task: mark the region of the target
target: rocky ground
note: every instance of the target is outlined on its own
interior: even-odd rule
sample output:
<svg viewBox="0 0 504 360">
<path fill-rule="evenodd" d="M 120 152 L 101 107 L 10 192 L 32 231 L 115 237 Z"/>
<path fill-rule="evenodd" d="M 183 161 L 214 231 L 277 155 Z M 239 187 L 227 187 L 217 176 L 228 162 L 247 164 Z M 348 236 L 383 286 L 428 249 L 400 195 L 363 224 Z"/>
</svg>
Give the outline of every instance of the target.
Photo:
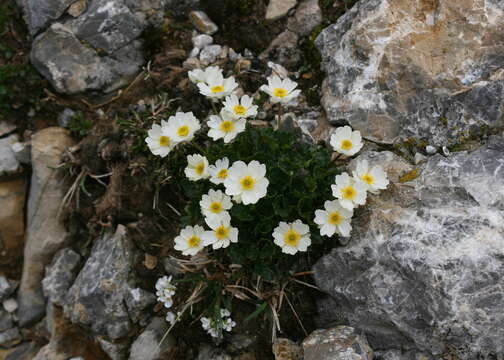
<svg viewBox="0 0 504 360">
<path fill-rule="evenodd" d="M 18 4 L 0 4 L 0 345 L 0 360 L 126 359 L 343 360 L 500 359 L 504 356 L 503 278 L 504 266 L 504 57 L 504 5 L 496 0 L 393 0 L 334 1 L 330 0 L 18 0 Z M 169 326 L 156 299 L 154 285 L 158 277 L 177 273 L 171 260 L 174 236 L 178 233 L 179 215 L 186 199 L 162 171 L 155 171 L 142 140 L 148 124 L 177 110 L 192 111 L 199 119 L 208 116 L 209 106 L 187 79 L 187 70 L 216 64 L 237 78 L 243 91 L 253 95 L 261 108 L 254 124 L 266 127 L 274 118 L 274 111 L 257 90 L 271 72 L 297 80 L 303 95 L 286 110 L 287 127 L 303 134 L 304 141 L 327 141 L 335 126 L 348 124 L 362 132 L 367 144 L 350 166 L 360 159 L 383 165 L 392 183 L 387 190 L 371 198 L 354 219 L 352 237 L 318 260 L 306 282 L 316 284 L 319 290 L 299 284 L 291 289 L 296 316 L 286 307 L 279 313 L 283 330 L 272 343 L 272 322 L 265 318 L 243 321 L 256 307 L 246 302 L 233 310 L 238 324 L 230 337 L 220 344 L 213 343 L 198 324 L 180 323 L 158 347 Z"/>
</svg>

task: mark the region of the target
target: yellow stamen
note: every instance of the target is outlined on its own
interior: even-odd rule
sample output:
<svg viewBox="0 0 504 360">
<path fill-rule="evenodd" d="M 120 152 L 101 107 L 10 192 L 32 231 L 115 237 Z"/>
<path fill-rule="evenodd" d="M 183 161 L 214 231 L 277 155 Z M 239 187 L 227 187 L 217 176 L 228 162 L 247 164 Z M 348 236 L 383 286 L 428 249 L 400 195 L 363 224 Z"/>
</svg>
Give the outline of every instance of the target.
<svg viewBox="0 0 504 360">
<path fill-rule="evenodd" d="M 347 139 L 348 140 L 343 140 L 341 144 L 341 148 L 344 150 L 348 150 L 347 151 L 352 149 L 353 145 L 352 141 Z"/>
<path fill-rule="evenodd" d="M 231 121 L 225 121 L 220 124 L 220 129 L 225 132 L 230 132 L 234 130 L 235 126 L 233 122 Z"/>
<path fill-rule="evenodd" d="M 159 141 L 160 146 L 170 146 L 171 142 L 171 139 L 167 136 L 160 136 Z"/>
<path fill-rule="evenodd" d="M 214 94 L 223 92 L 225 90 L 224 86 L 220 85 L 216 85 L 218 86 L 215 86 L 211 88 L 211 92 L 214 93 Z"/>
<path fill-rule="evenodd" d="M 178 130 L 177 133 L 180 137 L 184 137 L 188 136 L 190 129 L 188 126 L 184 125 L 185 126 L 181 126 Z"/>
<path fill-rule="evenodd" d="M 339 225 L 343 220 L 343 218 L 339 212 L 334 212 L 329 215 L 329 219 L 328 220 L 330 224 L 335 225 Z"/>
<path fill-rule="evenodd" d="M 293 229 L 291 229 L 287 231 L 284 236 L 284 241 L 286 245 L 293 247 L 297 247 L 301 239 L 301 234 Z"/>
<path fill-rule="evenodd" d="M 228 170 L 226 169 L 221 169 L 218 174 L 217 177 L 221 179 L 226 179 L 228 175 Z"/>
<path fill-rule="evenodd" d="M 210 206 L 210 211 L 214 213 L 219 213 L 221 212 L 223 208 L 221 203 L 219 202 L 213 202 Z"/>
<path fill-rule="evenodd" d="M 201 242 L 201 238 L 197 236 L 193 236 L 188 240 L 188 244 L 190 248 L 198 247 L 199 246 Z"/>
<path fill-rule="evenodd" d="M 356 198 L 357 194 L 357 190 L 352 186 L 348 186 L 344 188 L 341 191 L 343 195 L 343 198 L 347 200 L 353 200 Z"/>
<path fill-rule="evenodd" d="M 374 184 L 375 182 L 375 178 L 371 174 L 367 173 L 361 177 L 362 180 L 370 185 Z"/>
<path fill-rule="evenodd" d="M 220 240 L 225 239 L 228 237 L 229 232 L 229 228 L 223 225 L 219 227 L 215 230 L 216 237 Z"/>
<path fill-rule="evenodd" d="M 203 163 L 201 163 L 196 166 L 195 170 L 198 175 L 202 175 L 203 174 L 205 169 L 205 164 Z"/>
<path fill-rule="evenodd" d="M 256 181 L 255 179 L 250 176 L 246 176 L 240 180 L 241 185 L 244 190 L 251 190 L 254 188 Z"/>
<path fill-rule="evenodd" d="M 235 105 L 233 109 L 235 114 L 238 115 L 245 115 L 248 109 L 241 105 Z"/>
<path fill-rule="evenodd" d="M 288 91 L 286 89 L 280 88 L 275 88 L 273 92 L 276 97 L 284 98 L 285 97 L 288 95 Z"/>
</svg>

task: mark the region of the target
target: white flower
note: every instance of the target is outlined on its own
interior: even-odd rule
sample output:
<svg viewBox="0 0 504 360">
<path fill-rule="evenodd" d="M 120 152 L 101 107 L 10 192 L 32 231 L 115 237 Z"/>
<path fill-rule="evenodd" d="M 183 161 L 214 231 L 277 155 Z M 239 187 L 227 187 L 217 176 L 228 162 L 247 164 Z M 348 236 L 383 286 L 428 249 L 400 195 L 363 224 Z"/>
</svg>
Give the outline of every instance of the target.
<svg viewBox="0 0 504 360">
<path fill-rule="evenodd" d="M 184 112 L 177 112 L 176 115 L 172 116 L 168 119 L 168 125 L 167 129 L 165 133 L 176 142 L 191 141 L 194 137 L 195 132 L 197 132 L 201 127 L 199 120 L 194 116 L 192 112 L 182 113 Z"/>
<path fill-rule="evenodd" d="M 207 231 L 203 234 L 204 246 L 212 245 L 213 249 L 226 248 L 232 243 L 238 242 L 238 229 L 231 226 L 230 224 L 231 218 L 228 213 L 224 213 L 224 215 L 219 219 L 215 221 L 211 221 L 209 225 L 212 231 Z"/>
<path fill-rule="evenodd" d="M 223 321 L 223 329 L 229 332 L 231 332 L 233 327 L 237 324 L 230 318 L 228 318 Z"/>
<path fill-rule="evenodd" d="M 166 315 L 166 321 L 172 325 L 178 320 L 178 317 L 172 312 L 168 312 Z"/>
<path fill-rule="evenodd" d="M 349 156 L 353 156 L 355 154 L 360 151 L 363 146 L 362 138 L 359 131 L 352 131 L 351 127 L 347 126 L 343 126 L 336 129 L 336 130 L 331 136 L 330 143 L 334 150 L 339 153 Z"/>
<path fill-rule="evenodd" d="M 210 181 L 215 184 L 223 184 L 228 175 L 229 165 L 229 161 L 227 157 L 218 160 L 216 160 L 215 165 L 210 165 L 208 169 L 208 171 L 210 175 L 211 176 Z"/>
<path fill-rule="evenodd" d="M 209 74 L 217 73 L 221 73 L 221 70 L 217 67 L 208 67 L 203 70 L 199 69 L 195 69 L 191 71 L 188 72 L 188 76 L 191 82 L 196 83 L 203 82 L 207 81 L 205 80 L 211 75 Z"/>
<path fill-rule="evenodd" d="M 165 133 L 168 126 L 168 123 L 162 119 L 161 126 L 154 123 L 149 131 L 148 129 L 148 136 L 145 140 L 150 150 L 154 155 L 158 155 L 162 157 L 166 157 L 176 144 L 174 140 L 169 136 Z"/>
<path fill-rule="evenodd" d="M 325 201 L 324 206 L 325 210 L 316 210 L 314 222 L 318 224 L 320 228 L 320 234 L 323 236 L 333 236 L 335 232 L 344 237 L 349 237 L 352 228 L 350 223 L 353 215 L 353 211 L 343 208 L 337 199 L 333 201 Z"/>
<path fill-rule="evenodd" d="M 248 165 L 241 161 L 235 162 L 229 170 L 227 179 L 224 182 L 226 194 L 231 195 L 239 195 L 244 205 L 257 203 L 258 200 L 266 195 L 269 182 L 267 178 L 265 178 L 266 170 L 266 166 L 253 159 Z"/>
<path fill-rule="evenodd" d="M 226 111 L 230 113 L 232 117 L 239 118 L 244 118 L 256 116 L 258 107 L 257 105 L 253 105 L 253 99 L 247 95 L 243 95 L 240 99 L 234 94 L 227 97 L 223 104 Z"/>
<path fill-rule="evenodd" d="M 197 180 L 208 178 L 210 175 L 208 171 L 209 165 L 208 160 L 204 156 L 197 154 L 189 155 L 187 157 L 188 166 L 185 169 L 185 174 L 188 179 L 192 181 L 199 181 Z"/>
<path fill-rule="evenodd" d="M 267 93 L 271 98 L 271 103 L 287 103 L 300 94 L 301 90 L 293 90 L 297 87 L 297 83 L 293 81 L 288 78 L 282 79 L 276 75 L 268 77 L 268 85 L 261 85 L 260 90 Z"/>
<path fill-rule="evenodd" d="M 275 228 L 273 233 L 274 243 L 282 248 L 282 252 L 293 255 L 300 251 L 306 251 L 311 242 L 309 228 L 307 225 L 302 223 L 301 220 L 297 220 L 292 223 L 280 222 L 278 227 Z"/>
<path fill-rule="evenodd" d="M 357 180 L 362 182 L 366 186 L 368 191 L 376 194 L 380 190 L 386 189 L 389 183 L 387 176 L 382 167 L 377 165 L 373 166 L 370 170 L 367 160 L 357 161 L 356 171 L 353 171 L 353 175 Z"/>
<path fill-rule="evenodd" d="M 225 308 L 221 308 L 221 316 L 222 318 L 229 317 L 231 314 L 229 310 Z"/>
<path fill-rule="evenodd" d="M 176 286 L 170 282 L 172 281 L 172 276 L 169 277 L 165 276 L 157 280 L 155 287 L 156 287 L 156 296 L 158 297 L 158 301 L 162 302 L 166 308 L 170 308 L 173 303 L 172 297 L 174 296 L 176 290 Z"/>
<path fill-rule="evenodd" d="M 353 210 L 356 206 L 365 204 L 367 195 L 366 190 L 366 186 L 362 182 L 358 182 L 353 178 L 351 178 L 346 172 L 342 174 L 335 177 L 335 184 L 331 186 L 333 195 L 334 197 L 338 198 L 340 203 L 342 207 L 348 210 Z"/>
<path fill-rule="evenodd" d="M 208 136 L 214 140 L 223 139 L 224 143 L 228 143 L 234 139 L 237 135 L 245 130 L 246 124 L 246 120 L 242 118 L 236 119 L 229 113 L 223 109 L 219 116 L 215 115 L 211 115 L 207 124 L 209 127 Z"/>
<path fill-rule="evenodd" d="M 217 99 L 222 98 L 231 94 L 238 86 L 234 78 L 235 77 L 224 78 L 221 70 L 219 68 L 218 71 L 212 70 L 205 73 L 204 79 L 202 82 L 198 82 L 197 85 L 199 89 L 201 94 L 211 98 Z"/>
<path fill-rule="evenodd" d="M 233 205 L 230 197 L 224 194 L 221 190 L 216 190 L 210 189 L 208 194 L 202 196 L 200 203 L 201 210 L 203 215 L 205 216 L 205 220 L 210 227 L 215 223 L 224 218 L 226 215 L 229 216 L 227 212 Z"/>
<path fill-rule="evenodd" d="M 175 238 L 175 249 L 181 251 L 183 255 L 194 255 L 200 251 L 204 246 L 202 236 L 204 232 L 204 228 L 198 225 L 193 226 L 187 226 L 181 231 L 180 235 Z"/>
</svg>

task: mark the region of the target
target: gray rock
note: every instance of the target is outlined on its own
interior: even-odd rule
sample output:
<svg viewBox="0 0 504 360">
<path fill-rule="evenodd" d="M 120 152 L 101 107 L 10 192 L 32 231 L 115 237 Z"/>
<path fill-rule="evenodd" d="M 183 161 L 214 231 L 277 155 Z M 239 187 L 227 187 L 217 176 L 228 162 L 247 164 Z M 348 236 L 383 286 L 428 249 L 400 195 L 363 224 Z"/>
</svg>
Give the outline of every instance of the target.
<svg viewBox="0 0 504 360">
<path fill-rule="evenodd" d="M 21 170 L 21 166 L 15 155 L 15 153 L 12 149 L 12 145 L 17 142 L 19 142 L 19 138 L 17 134 L 13 134 L 4 138 L 0 138 L 0 176 L 6 175 L 10 175 L 18 172 Z"/>
<path fill-rule="evenodd" d="M 399 142 L 409 137 L 422 138 L 437 146 L 456 144 L 469 135 L 477 135 L 488 127 L 503 127 L 504 75 L 500 70 L 504 65 L 501 49 L 504 38 L 502 27 L 504 13 L 499 1 L 487 1 L 483 7 L 479 0 L 469 0 L 462 3 L 458 0 L 412 2 L 405 0 L 362 0 L 318 36 L 316 43 L 322 53 L 323 67 L 327 75 L 323 93 L 322 103 L 331 122 L 346 120 L 366 137 L 379 142 L 390 143 Z M 467 14 L 467 21 L 459 21 L 461 13 Z"/>
<path fill-rule="evenodd" d="M 432 155 L 436 153 L 437 151 L 436 147 L 430 145 L 426 146 L 426 149 L 425 149 L 428 154 Z"/>
<path fill-rule="evenodd" d="M 9 123 L 8 123 L 4 121 L 0 121 L 0 137 L 3 137 L 9 134 L 14 132 L 17 128 L 16 125 Z"/>
<path fill-rule="evenodd" d="M 415 351 L 409 351 L 403 352 L 399 350 L 389 350 L 387 351 L 375 352 L 375 359 L 378 360 L 431 360 L 433 359 L 429 354 L 422 353 Z"/>
<path fill-rule="evenodd" d="M 68 293 L 65 299 L 64 309 L 65 315 L 74 323 L 89 326 L 96 335 L 107 335 L 114 340 L 126 336 L 131 328 L 130 320 L 126 305 L 126 299 L 130 288 L 128 284 L 129 279 L 133 281 L 133 244 L 127 235 L 125 226 L 119 225 L 115 233 L 108 233 L 97 240 L 93 247 L 92 252 Z"/>
<path fill-rule="evenodd" d="M 266 13 L 265 18 L 267 20 L 277 20 L 288 14 L 289 10 L 296 6 L 298 0 L 269 0 L 269 2 Z"/>
<path fill-rule="evenodd" d="M 19 345 L 10 352 L 5 358 L 5 360 L 32 360 L 40 350 L 40 345 L 34 342 L 24 343 Z"/>
<path fill-rule="evenodd" d="M 373 352 L 367 342 L 366 337 L 358 333 L 354 328 L 346 326 L 339 326 L 325 330 L 317 330 L 311 333 L 303 342 L 304 360 L 373 360 Z"/>
<path fill-rule="evenodd" d="M 14 288 L 9 281 L 4 275 L 0 275 L 0 301 L 4 300 L 7 297 L 11 295 L 14 290 Z"/>
<path fill-rule="evenodd" d="M 12 144 L 11 149 L 12 150 L 17 161 L 22 164 L 30 164 L 31 162 L 31 147 L 29 143 L 15 142 L 17 143 Z"/>
<path fill-rule="evenodd" d="M 140 49 L 141 43 L 134 41 L 130 42 L 121 49 L 115 48 L 114 57 L 103 57 L 94 49 L 81 43 L 69 27 L 59 24 L 54 24 L 51 28 L 36 38 L 32 44 L 31 59 L 32 63 L 43 76 L 48 79 L 57 91 L 62 93 L 73 94 L 94 90 L 112 91 L 128 83 L 139 71 L 143 61 Z"/>
<path fill-rule="evenodd" d="M 303 351 L 302 347 L 293 341 L 287 338 L 276 338 L 272 346 L 272 350 L 276 360 L 303 360 Z"/>
<path fill-rule="evenodd" d="M 310 34 L 314 29 L 322 23 L 322 13 L 319 5 L 318 0 L 305 0 L 300 3 L 293 17 L 289 18 L 287 25 L 288 29 L 296 33 L 300 36 L 306 36 Z"/>
<path fill-rule="evenodd" d="M 51 22 L 59 18 L 75 0 L 19 0 L 20 6 L 22 7 L 28 27 L 32 36 L 43 30 L 49 26 Z"/>
<path fill-rule="evenodd" d="M 272 61 L 288 68 L 293 69 L 297 66 L 301 59 L 301 52 L 298 45 L 299 36 L 294 32 L 287 30 L 278 35 L 271 43 L 269 47 L 264 52 L 260 54 L 259 59 L 264 60 L 268 59 Z"/>
<path fill-rule="evenodd" d="M 208 35 L 212 35 L 218 31 L 218 27 L 208 16 L 205 12 L 201 11 L 191 11 L 189 14 L 189 18 L 192 23 L 198 31 Z"/>
<path fill-rule="evenodd" d="M 98 337 L 97 339 L 100 346 L 103 351 L 109 356 L 111 360 L 126 360 L 128 356 L 128 351 L 130 347 L 128 342 L 123 341 L 121 342 L 111 342 L 102 337 Z"/>
<path fill-rule="evenodd" d="M 81 256 L 69 248 L 63 248 L 55 256 L 50 266 L 46 270 L 46 275 L 42 282 L 43 290 L 46 297 L 53 303 L 62 306 L 68 290 L 77 276 L 77 272 L 80 262 Z"/>
<path fill-rule="evenodd" d="M 58 125 L 62 127 L 67 128 L 71 122 L 75 117 L 78 113 L 69 108 L 65 108 L 58 116 Z"/>
<path fill-rule="evenodd" d="M 0 331 L 4 331 L 14 327 L 14 323 L 12 317 L 8 312 L 1 310 L 0 311 Z"/>
<path fill-rule="evenodd" d="M 219 55 L 221 54 L 222 48 L 220 45 L 209 45 L 207 46 L 201 50 L 199 57 L 200 61 L 203 66 L 207 66 L 211 64 L 216 61 Z"/>
<path fill-rule="evenodd" d="M 321 313 L 327 312 L 321 322 L 344 321 L 365 333 L 373 349 L 409 349 L 422 351 L 437 358 L 447 350 L 462 360 L 469 360 L 492 353 L 498 357 L 504 355 L 504 315 L 502 311 L 502 293 L 504 226 L 504 137 L 495 137 L 485 146 L 473 152 L 461 152 L 448 156 L 434 155 L 420 169 L 420 175 L 416 180 L 402 184 L 393 184 L 378 196 L 370 196 L 364 213 L 354 220 L 354 229 L 349 246 L 336 249 L 322 258 L 315 266 L 315 276 L 318 286 L 332 297 L 333 301 L 321 302 Z"/>
<path fill-rule="evenodd" d="M 207 344 L 202 344 L 200 347 L 196 360 L 232 360 L 231 356 L 227 354 L 224 350 L 216 348 L 213 347 Z"/>
<path fill-rule="evenodd" d="M 44 276 L 45 265 L 49 264 L 54 254 L 66 244 L 68 235 L 65 228 L 58 218 L 59 209 L 66 192 L 66 188 L 57 174 L 56 168 L 61 162 L 62 155 L 66 149 L 74 144 L 68 130 L 57 127 L 48 127 L 34 134 L 32 138 L 32 177 L 30 187 L 30 195 L 28 201 L 26 243 L 24 253 L 23 273 L 18 294 L 19 306 L 18 317 L 20 326 L 26 326 L 41 319 L 45 311 L 45 301 L 41 283 Z"/>
<path fill-rule="evenodd" d="M 4 309 L 9 313 L 14 313 L 18 308 L 18 303 L 15 298 L 11 298 L 3 300 L 2 304 Z"/>
<path fill-rule="evenodd" d="M 0 346 L 7 347 L 11 347 L 21 342 L 22 338 L 21 334 L 17 328 L 12 328 L 5 331 L 0 332 Z"/>
<path fill-rule="evenodd" d="M 129 360 L 159 360 L 169 358 L 168 355 L 174 350 L 176 342 L 172 335 L 167 335 L 159 347 L 160 343 L 167 331 L 169 327 L 166 321 L 162 318 L 154 318 L 151 322 L 138 338 L 132 343 Z"/>
<path fill-rule="evenodd" d="M 157 301 L 157 297 L 153 294 L 147 291 L 140 288 L 130 288 L 126 295 L 126 304 L 128 311 L 129 315 L 134 323 L 142 323 L 148 318 L 148 314 L 145 310 L 150 306 L 154 305 Z"/>
<path fill-rule="evenodd" d="M 213 38 L 209 35 L 204 34 L 200 34 L 192 38 L 192 42 L 194 47 L 200 49 L 202 49 L 207 46 L 213 44 Z"/>
</svg>

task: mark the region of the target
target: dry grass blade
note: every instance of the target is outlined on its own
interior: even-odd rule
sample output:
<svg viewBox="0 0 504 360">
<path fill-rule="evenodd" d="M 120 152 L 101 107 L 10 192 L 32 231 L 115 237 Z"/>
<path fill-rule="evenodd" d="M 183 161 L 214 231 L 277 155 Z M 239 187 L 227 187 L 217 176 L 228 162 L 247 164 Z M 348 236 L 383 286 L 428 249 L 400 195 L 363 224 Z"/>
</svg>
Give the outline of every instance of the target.
<svg viewBox="0 0 504 360">
<path fill-rule="evenodd" d="M 292 311 L 301 327 L 303 330 L 306 336 L 308 336 L 308 334 L 300 318 L 295 310 L 294 306 L 293 306 L 288 297 L 286 293 L 285 295 L 285 298 Z"/>
<path fill-rule="evenodd" d="M 322 290 L 321 290 L 316 286 L 305 282 L 294 278 L 291 278 L 290 280 L 305 286 L 308 287 L 312 288 L 318 291 L 322 292 Z"/>
<path fill-rule="evenodd" d="M 70 187 L 65 195 L 62 200 L 60 206 L 58 210 L 57 217 L 59 218 L 64 207 L 68 207 L 74 197 L 76 197 L 76 208 L 79 209 L 80 184 L 83 178 L 87 175 L 87 171 L 85 169 L 81 169 L 81 170 Z"/>
</svg>

